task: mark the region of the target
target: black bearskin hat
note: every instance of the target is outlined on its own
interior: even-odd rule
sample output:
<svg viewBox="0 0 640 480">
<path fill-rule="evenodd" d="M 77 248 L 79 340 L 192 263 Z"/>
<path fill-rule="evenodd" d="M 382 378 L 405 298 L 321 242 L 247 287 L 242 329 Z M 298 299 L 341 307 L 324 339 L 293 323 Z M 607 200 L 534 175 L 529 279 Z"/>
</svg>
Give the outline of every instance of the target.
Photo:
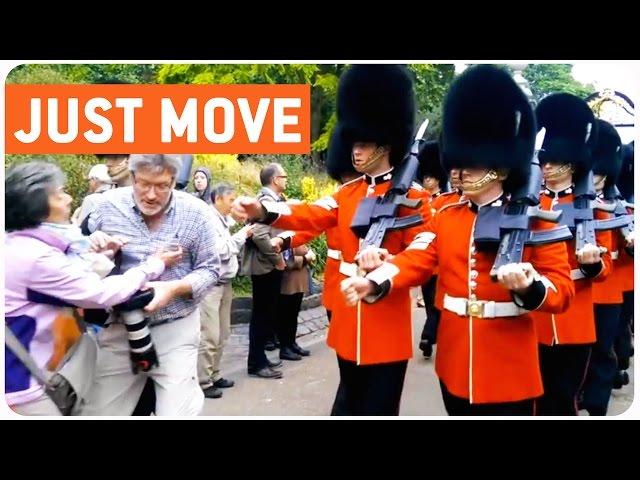
<svg viewBox="0 0 640 480">
<path fill-rule="evenodd" d="M 545 138 L 539 156 L 541 164 L 548 162 L 569 163 L 575 166 L 577 170 L 588 170 L 593 166 L 592 152 L 597 142 L 598 126 L 594 115 L 585 101 L 574 95 L 567 93 L 555 93 L 544 97 L 540 102 L 535 110 L 538 129 L 546 128 Z"/>
<path fill-rule="evenodd" d="M 609 186 L 616 185 L 622 164 L 622 145 L 620 137 L 614 126 L 603 120 L 597 118 L 598 130 L 598 137 L 592 153 L 593 161 L 593 173 L 607 176 L 605 184 L 605 189 Z"/>
<path fill-rule="evenodd" d="M 415 103 L 412 79 L 406 67 L 398 65 L 354 65 L 344 72 L 340 79 L 337 94 L 337 113 L 338 127 L 341 127 L 339 137 L 333 142 L 334 148 L 349 149 L 349 162 L 351 162 L 351 149 L 354 142 L 373 142 L 377 144 L 390 146 L 390 162 L 394 165 L 400 164 L 408 152 L 413 135 L 415 115 Z M 338 148 L 337 141 L 345 143 Z M 330 151 L 328 156 L 336 156 Z"/>
<path fill-rule="evenodd" d="M 442 190 L 446 189 L 448 179 L 448 175 L 441 165 L 440 153 L 440 149 L 437 141 L 427 141 L 421 145 L 418 155 L 419 165 L 417 174 L 419 183 L 421 183 L 425 176 L 436 178 L 439 182 L 440 187 Z"/>
<path fill-rule="evenodd" d="M 507 72 L 492 65 L 481 65 L 468 68 L 454 80 L 445 98 L 443 106 L 442 149 L 442 163 L 445 170 L 449 171 L 453 168 L 476 167 L 495 169 L 509 169 L 509 174 L 503 185 L 505 192 L 511 192 L 527 181 L 534 149 L 536 130 L 535 120 L 532 109 L 524 93 Z"/>
<path fill-rule="evenodd" d="M 622 152 L 622 165 L 618 179 L 618 187 L 623 197 L 629 202 L 633 202 L 634 194 L 634 141 L 624 146 Z"/>
<path fill-rule="evenodd" d="M 328 175 L 336 181 L 341 182 L 344 174 L 358 174 L 353 166 L 351 157 L 352 153 L 352 148 L 343 139 L 343 126 L 339 124 L 334 129 L 329 143 L 327 156 L 325 161 L 325 165 Z"/>
</svg>

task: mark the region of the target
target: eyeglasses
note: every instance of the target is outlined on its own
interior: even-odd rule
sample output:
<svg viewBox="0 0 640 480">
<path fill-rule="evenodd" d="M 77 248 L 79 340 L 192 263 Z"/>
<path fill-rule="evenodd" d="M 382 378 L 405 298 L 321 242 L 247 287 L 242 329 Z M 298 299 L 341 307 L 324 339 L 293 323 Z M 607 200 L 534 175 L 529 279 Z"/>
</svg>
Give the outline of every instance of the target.
<svg viewBox="0 0 640 480">
<path fill-rule="evenodd" d="M 146 192 L 154 188 L 156 192 L 163 194 L 168 193 L 172 189 L 173 185 L 173 177 L 170 183 L 164 182 L 165 183 L 156 184 L 140 180 L 134 177 L 134 181 L 141 191 Z"/>
<path fill-rule="evenodd" d="M 289 177 L 286 175 L 278 175 L 280 176 L 276 176 L 276 178 L 285 178 L 285 179 Z"/>
</svg>

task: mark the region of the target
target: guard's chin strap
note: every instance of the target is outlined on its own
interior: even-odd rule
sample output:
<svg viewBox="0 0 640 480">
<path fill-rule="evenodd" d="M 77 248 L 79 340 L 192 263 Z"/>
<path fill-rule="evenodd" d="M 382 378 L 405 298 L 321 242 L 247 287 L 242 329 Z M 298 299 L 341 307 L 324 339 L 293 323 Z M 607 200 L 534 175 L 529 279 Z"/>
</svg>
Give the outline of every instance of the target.
<svg viewBox="0 0 640 480">
<path fill-rule="evenodd" d="M 498 179 L 499 177 L 498 173 L 494 170 L 489 170 L 482 178 L 473 183 L 469 185 L 464 185 L 464 191 L 469 192 L 474 192 L 479 190 L 488 184 Z"/>
<path fill-rule="evenodd" d="M 352 152 L 352 164 L 355 170 L 360 173 L 366 173 L 371 170 L 378 165 L 381 160 L 383 155 L 388 152 L 387 148 L 382 146 L 378 146 L 375 150 L 363 164 L 359 166 L 356 166 L 355 159 Z"/>
<path fill-rule="evenodd" d="M 572 165 L 570 164 L 564 164 L 562 165 L 556 169 L 551 171 L 546 175 L 546 179 L 554 179 L 560 177 L 564 175 L 572 169 Z"/>
<path fill-rule="evenodd" d="M 605 174 L 598 182 L 594 184 L 594 188 L 596 189 L 597 193 L 602 193 L 603 190 L 606 183 L 607 177 Z"/>
</svg>

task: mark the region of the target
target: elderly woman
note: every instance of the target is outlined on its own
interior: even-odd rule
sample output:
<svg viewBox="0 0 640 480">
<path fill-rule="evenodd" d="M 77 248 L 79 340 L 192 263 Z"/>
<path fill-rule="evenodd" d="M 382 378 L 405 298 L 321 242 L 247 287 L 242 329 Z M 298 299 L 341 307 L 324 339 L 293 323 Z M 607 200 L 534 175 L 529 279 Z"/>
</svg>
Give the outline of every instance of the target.
<svg viewBox="0 0 640 480">
<path fill-rule="evenodd" d="M 7 172 L 5 182 L 6 221 L 5 254 L 5 322 L 34 359 L 39 368 L 45 369 L 54 352 L 54 323 L 67 307 L 104 308 L 116 305 L 128 299 L 148 281 L 157 278 L 171 262 L 171 254 L 159 254 L 149 257 L 138 266 L 129 270 L 125 274 L 111 276 L 101 279 L 99 275 L 87 269 L 66 254 L 70 243 L 63 233 L 69 224 L 71 196 L 64 191 L 65 176 L 56 165 L 39 161 L 16 165 Z M 7 402 L 15 412 L 25 415 L 59 415 L 57 408 L 45 393 L 43 387 L 30 375 L 29 371 L 9 350 L 5 349 L 5 392 Z M 119 239 L 98 232 L 94 241 L 103 246 L 102 250 L 114 252 L 124 243 Z M 52 225 L 59 228 L 47 228 Z"/>
</svg>

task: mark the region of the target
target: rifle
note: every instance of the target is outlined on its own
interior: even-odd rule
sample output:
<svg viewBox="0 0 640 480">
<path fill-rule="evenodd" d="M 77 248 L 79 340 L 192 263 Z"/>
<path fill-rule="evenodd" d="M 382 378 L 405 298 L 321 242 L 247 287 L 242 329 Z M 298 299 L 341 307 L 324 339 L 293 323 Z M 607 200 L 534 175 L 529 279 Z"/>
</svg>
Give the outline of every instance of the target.
<svg viewBox="0 0 640 480">
<path fill-rule="evenodd" d="M 493 281 L 497 281 L 497 271 L 501 266 L 511 263 L 520 263 L 523 257 L 524 245 L 530 245 L 535 246 L 564 241 L 573 237 L 570 231 L 566 226 L 546 230 L 536 231 L 531 231 L 531 223 L 536 218 L 557 224 L 563 212 L 541 210 L 539 204 L 540 186 L 542 182 L 542 171 L 540 167 L 538 156 L 539 150 L 543 142 L 546 130 L 544 128 L 537 134 L 535 151 L 531 164 L 531 170 L 528 183 L 523 186 L 512 194 L 508 202 L 502 207 L 498 221 L 500 236 L 499 248 L 490 274 Z"/>
<path fill-rule="evenodd" d="M 613 201 L 612 202 L 615 206 L 613 213 L 615 218 L 623 217 L 628 219 L 629 223 L 619 228 L 620 232 L 624 238 L 634 232 L 634 222 L 633 215 L 628 213 L 628 209 L 634 210 L 634 205 L 624 200 L 619 190 L 615 184 L 611 184 L 603 189 L 603 196 L 605 200 Z"/>
<path fill-rule="evenodd" d="M 597 246 L 595 232 L 619 229 L 629 225 L 632 220 L 631 215 L 613 217 L 605 220 L 594 220 L 594 209 L 614 213 L 616 208 L 615 204 L 600 203 L 595 201 L 596 195 L 593 182 L 593 172 L 589 169 L 575 180 L 574 195 L 573 203 L 567 204 L 556 204 L 555 209 L 563 212 L 561 224 L 565 225 L 574 233 L 576 254 L 588 243 Z"/>
<path fill-rule="evenodd" d="M 382 197 L 368 197 L 361 200 L 351 225 L 352 231 L 360 238 L 364 237 L 362 248 L 370 246 L 380 247 L 387 232 L 412 227 L 423 222 L 422 216 L 418 214 L 397 218 L 397 213 L 400 206 L 416 209 L 421 205 L 421 199 L 408 199 L 406 195 L 416 175 L 419 163 L 418 158 L 419 147 L 424 141 L 423 137 L 429 122 L 427 118 L 419 128 L 409 154 L 404 160 L 402 164 L 394 173 L 391 187 Z"/>
</svg>

